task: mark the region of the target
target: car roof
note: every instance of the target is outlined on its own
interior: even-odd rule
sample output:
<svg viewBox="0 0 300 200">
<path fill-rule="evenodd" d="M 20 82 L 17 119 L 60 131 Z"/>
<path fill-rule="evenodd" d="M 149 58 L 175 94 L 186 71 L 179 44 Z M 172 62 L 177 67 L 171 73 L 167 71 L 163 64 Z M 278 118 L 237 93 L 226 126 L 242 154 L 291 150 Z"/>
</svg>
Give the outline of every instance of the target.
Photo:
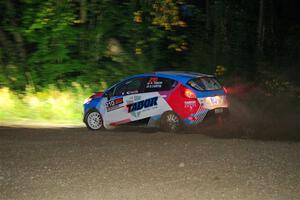
<svg viewBox="0 0 300 200">
<path fill-rule="evenodd" d="M 156 72 L 144 74 L 141 74 L 129 77 L 128 78 L 128 79 L 133 78 L 145 76 L 156 76 L 160 77 L 169 78 L 181 81 L 181 82 L 185 83 L 190 80 L 194 78 L 203 77 L 213 77 L 215 76 L 196 72 L 195 72 L 177 71 L 158 71 Z"/>
<path fill-rule="evenodd" d="M 106 89 L 108 90 L 117 85 L 121 82 L 124 81 L 134 78 L 146 76 L 156 76 L 160 77 L 173 79 L 179 81 L 184 84 L 185 84 L 190 80 L 194 78 L 203 77 L 214 77 L 216 76 L 200 73 L 195 72 L 177 71 L 157 71 L 157 72 L 141 74 L 133 75 L 135 76 L 130 76 L 124 79 L 108 88 Z"/>
</svg>

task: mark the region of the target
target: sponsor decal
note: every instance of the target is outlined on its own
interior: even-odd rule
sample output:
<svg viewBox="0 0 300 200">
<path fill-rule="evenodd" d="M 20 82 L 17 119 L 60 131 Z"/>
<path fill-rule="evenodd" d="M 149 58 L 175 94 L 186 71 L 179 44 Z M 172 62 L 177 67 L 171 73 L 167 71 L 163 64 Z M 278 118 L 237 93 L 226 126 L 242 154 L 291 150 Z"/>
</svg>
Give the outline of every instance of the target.
<svg viewBox="0 0 300 200">
<path fill-rule="evenodd" d="M 157 103 L 158 97 L 154 97 L 144 100 L 140 101 L 130 104 L 127 105 L 128 109 L 129 114 L 131 112 L 133 112 L 138 111 L 143 109 L 144 108 L 149 108 L 157 105 Z"/>
<path fill-rule="evenodd" d="M 133 100 L 136 101 L 137 101 L 141 100 L 141 96 L 133 96 Z"/>
<path fill-rule="evenodd" d="M 139 95 L 133 95 L 135 96 L 130 96 L 129 98 L 125 100 L 126 102 L 126 104 L 132 104 L 137 101 L 139 101 L 143 98 Z"/>
<path fill-rule="evenodd" d="M 147 83 L 146 88 L 161 88 L 163 83 L 162 81 L 158 81 L 158 77 L 150 77 L 149 81 Z"/>
<path fill-rule="evenodd" d="M 126 94 L 128 95 L 140 93 L 139 92 L 138 90 L 134 90 L 132 91 L 127 91 Z"/>
<path fill-rule="evenodd" d="M 115 105 L 117 105 L 123 103 L 123 98 L 119 98 L 114 100 L 115 101 Z"/>
<path fill-rule="evenodd" d="M 111 100 L 105 103 L 106 105 L 107 112 L 115 110 L 123 107 L 124 106 L 119 105 L 123 103 L 123 98 L 119 98 L 117 99 Z"/>
<path fill-rule="evenodd" d="M 195 100 L 191 101 L 184 101 L 184 107 L 187 108 L 195 108 L 197 105 Z"/>
<path fill-rule="evenodd" d="M 150 84 L 153 84 L 158 81 L 158 77 L 150 77 L 149 81 L 146 83 Z"/>
<path fill-rule="evenodd" d="M 132 112 L 130 113 L 133 117 L 138 118 L 140 117 L 142 111 L 138 111 L 136 112 Z"/>
</svg>

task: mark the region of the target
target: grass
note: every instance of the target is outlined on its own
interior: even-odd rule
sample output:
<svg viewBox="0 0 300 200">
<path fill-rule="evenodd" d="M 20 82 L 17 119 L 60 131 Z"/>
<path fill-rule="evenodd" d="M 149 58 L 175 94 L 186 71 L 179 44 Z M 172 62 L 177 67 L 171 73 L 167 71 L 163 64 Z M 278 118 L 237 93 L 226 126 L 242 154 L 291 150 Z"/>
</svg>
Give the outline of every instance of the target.
<svg viewBox="0 0 300 200">
<path fill-rule="evenodd" d="M 58 124 L 56 125 L 65 124 L 78 125 L 82 124 L 82 113 L 84 100 L 92 94 L 92 91 L 87 87 L 83 87 L 77 83 L 73 83 L 71 88 L 68 88 L 61 90 L 53 86 L 49 86 L 41 91 L 35 92 L 33 88 L 27 87 L 26 91 L 21 93 L 13 91 L 6 87 L 0 88 L 0 124 L 4 125 L 9 124 L 34 124 L 36 123 L 41 124 L 45 123 L 50 124 Z"/>
</svg>

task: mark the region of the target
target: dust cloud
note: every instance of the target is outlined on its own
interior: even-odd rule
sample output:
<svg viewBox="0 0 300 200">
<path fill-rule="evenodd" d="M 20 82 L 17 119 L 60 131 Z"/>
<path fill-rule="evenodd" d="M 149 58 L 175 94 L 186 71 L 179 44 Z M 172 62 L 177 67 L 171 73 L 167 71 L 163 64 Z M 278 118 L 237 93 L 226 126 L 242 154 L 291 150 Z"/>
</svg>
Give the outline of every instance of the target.
<svg viewBox="0 0 300 200">
<path fill-rule="evenodd" d="M 247 95 L 229 95 L 230 105 L 230 114 L 228 119 L 223 120 L 210 127 L 202 127 L 204 128 L 197 131 L 206 135 L 221 138 L 241 138 L 250 139 L 273 140 L 277 140 L 300 141 L 300 114 L 297 106 L 299 106 L 299 98 L 292 98 L 283 96 L 268 96 L 261 93 L 254 89 L 250 91 Z"/>
</svg>

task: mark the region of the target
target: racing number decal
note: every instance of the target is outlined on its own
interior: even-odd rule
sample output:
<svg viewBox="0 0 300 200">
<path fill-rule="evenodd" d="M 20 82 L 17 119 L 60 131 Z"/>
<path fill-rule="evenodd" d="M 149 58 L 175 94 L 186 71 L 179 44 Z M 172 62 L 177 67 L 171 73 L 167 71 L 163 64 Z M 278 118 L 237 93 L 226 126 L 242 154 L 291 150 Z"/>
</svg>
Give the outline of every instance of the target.
<svg viewBox="0 0 300 200">
<path fill-rule="evenodd" d="M 107 111 L 107 112 L 115 110 L 123 107 L 124 106 L 119 105 L 123 103 L 123 98 L 119 98 L 117 99 L 111 100 L 105 103 Z"/>
<path fill-rule="evenodd" d="M 106 102 L 106 106 L 107 108 L 110 107 L 114 106 L 115 104 L 114 100 Z"/>
</svg>

